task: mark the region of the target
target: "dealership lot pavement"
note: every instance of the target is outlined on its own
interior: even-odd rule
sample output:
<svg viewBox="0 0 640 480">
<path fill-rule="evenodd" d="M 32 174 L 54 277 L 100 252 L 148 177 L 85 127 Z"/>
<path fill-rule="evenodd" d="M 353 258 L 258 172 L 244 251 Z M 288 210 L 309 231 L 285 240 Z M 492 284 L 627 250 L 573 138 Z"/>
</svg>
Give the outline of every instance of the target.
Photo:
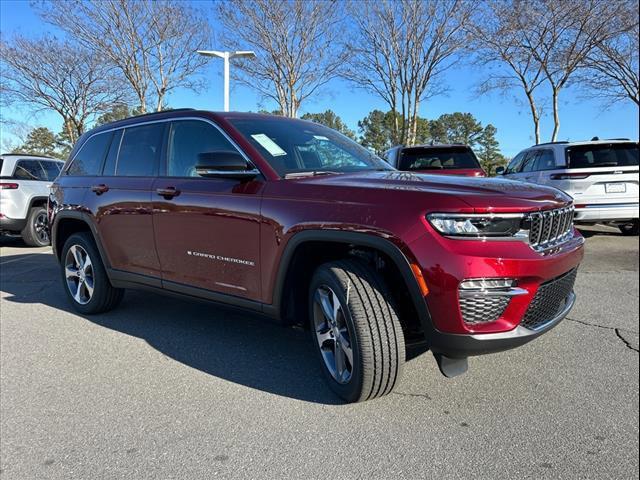
<svg viewBox="0 0 640 480">
<path fill-rule="evenodd" d="M 63 295 L 57 265 L 49 249 L 26 249 L 17 241 L 1 239 L 0 258 L 0 474 L 2 479 L 61 478 L 317 478 L 469 478 L 638 478 L 638 239 L 619 236 L 616 230 L 602 227 L 585 229 L 587 252 L 577 282 L 578 302 L 569 319 L 538 340 L 517 350 L 471 359 L 469 374 L 455 379 L 442 378 L 430 353 L 409 361 L 397 392 L 383 399 L 356 405 L 343 405 L 324 384 L 306 332 L 285 329 L 243 313 L 141 292 L 128 292 L 119 310 L 87 319 L 72 312 Z"/>
</svg>

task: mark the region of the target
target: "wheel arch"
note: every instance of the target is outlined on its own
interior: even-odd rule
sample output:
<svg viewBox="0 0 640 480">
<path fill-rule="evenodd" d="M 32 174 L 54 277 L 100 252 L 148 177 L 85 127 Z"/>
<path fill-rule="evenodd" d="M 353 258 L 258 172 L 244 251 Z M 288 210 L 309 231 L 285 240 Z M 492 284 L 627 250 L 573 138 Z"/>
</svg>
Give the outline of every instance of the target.
<svg viewBox="0 0 640 480">
<path fill-rule="evenodd" d="M 80 211 L 60 211 L 55 215 L 53 223 L 51 227 L 51 244 L 55 256 L 60 260 L 62 249 L 66 241 L 72 234 L 84 231 L 91 233 L 95 242 L 103 264 L 106 268 L 110 266 L 108 259 L 96 228 L 88 214 Z"/>
<path fill-rule="evenodd" d="M 310 278 L 317 265 L 351 254 L 361 252 L 379 254 L 392 270 L 391 274 L 400 285 L 388 285 L 396 293 L 406 292 L 412 308 L 406 308 L 403 327 L 407 326 L 407 322 L 417 322 L 410 327 L 420 327 L 424 336 L 431 328 L 431 320 L 428 309 L 412 270 L 410 261 L 398 245 L 387 239 L 373 234 L 328 230 L 305 230 L 292 236 L 287 243 L 281 257 L 272 295 L 272 303 L 263 307 L 265 312 L 288 323 L 296 323 L 302 313 L 306 319 L 306 312 L 300 312 L 299 308 L 300 292 L 295 293 L 300 287 L 300 282 L 296 282 L 297 276 L 307 274 Z M 407 303 L 398 301 L 396 297 L 396 303 Z"/>
<path fill-rule="evenodd" d="M 27 215 L 30 209 L 34 207 L 44 207 L 46 208 L 48 200 L 48 196 L 35 196 L 30 199 L 27 211 Z"/>
</svg>

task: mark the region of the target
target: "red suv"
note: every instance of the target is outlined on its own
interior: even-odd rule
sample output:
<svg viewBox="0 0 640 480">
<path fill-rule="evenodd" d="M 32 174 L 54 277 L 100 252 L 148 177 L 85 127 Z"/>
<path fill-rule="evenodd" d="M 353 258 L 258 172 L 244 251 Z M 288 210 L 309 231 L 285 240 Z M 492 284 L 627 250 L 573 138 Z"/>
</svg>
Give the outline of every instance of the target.
<svg viewBox="0 0 640 480">
<path fill-rule="evenodd" d="M 85 315 L 114 309 L 126 288 L 147 288 L 201 298 L 262 313 L 288 323 L 308 326 L 323 370 L 332 388 L 347 401 L 360 401 L 388 394 L 400 379 L 407 345 L 431 348 L 444 375 L 452 376 L 467 370 L 467 357 L 514 348 L 533 339 L 559 323 L 574 305 L 573 283 L 583 254 L 583 239 L 573 227 L 571 198 L 556 189 L 503 180 L 421 175 L 398 171 L 351 140 L 326 127 L 305 121 L 257 114 L 175 110 L 127 119 L 96 128 L 81 137 L 52 188 L 49 204 L 53 248 L 60 261 L 62 282 L 72 305 Z"/>
</svg>

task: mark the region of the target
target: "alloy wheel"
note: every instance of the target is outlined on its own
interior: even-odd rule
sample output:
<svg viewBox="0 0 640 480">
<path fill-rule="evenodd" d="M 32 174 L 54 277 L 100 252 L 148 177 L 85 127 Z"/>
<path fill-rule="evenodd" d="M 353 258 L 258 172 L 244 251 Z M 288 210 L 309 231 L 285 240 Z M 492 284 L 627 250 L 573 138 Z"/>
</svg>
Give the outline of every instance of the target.
<svg viewBox="0 0 640 480">
<path fill-rule="evenodd" d="M 88 304 L 93 295 L 94 289 L 94 275 L 93 266 L 86 250 L 79 245 L 72 245 L 68 251 L 65 260 L 65 275 L 67 287 L 72 296 L 76 302 L 82 305 Z"/>
<path fill-rule="evenodd" d="M 325 285 L 321 285 L 314 294 L 313 317 L 315 334 L 326 368 L 334 379 L 341 384 L 345 384 L 349 382 L 353 373 L 353 348 L 346 320 L 345 312 L 339 299 L 333 290 Z"/>
<path fill-rule="evenodd" d="M 34 222 L 34 228 L 35 234 L 37 238 L 41 243 L 45 244 L 49 242 L 48 225 L 47 213 L 44 210 L 35 217 Z"/>
</svg>

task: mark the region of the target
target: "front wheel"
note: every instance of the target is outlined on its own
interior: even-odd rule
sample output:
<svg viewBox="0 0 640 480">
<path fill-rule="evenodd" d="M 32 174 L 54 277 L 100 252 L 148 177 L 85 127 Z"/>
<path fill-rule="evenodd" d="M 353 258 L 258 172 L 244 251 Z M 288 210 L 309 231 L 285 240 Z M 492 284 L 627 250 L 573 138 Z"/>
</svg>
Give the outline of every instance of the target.
<svg viewBox="0 0 640 480">
<path fill-rule="evenodd" d="M 333 391 L 348 402 L 358 402 L 383 396 L 391 392 L 400 379 L 405 357 L 405 348 L 403 332 L 390 296 L 381 276 L 366 264 L 358 260 L 349 259 L 323 264 L 317 269 L 311 282 L 309 294 L 311 333 L 326 378 Z"/>
<path fill-rule="evenodd" d="M 632 221 L 626 224 L 622 224 L 618 226 L 622 234 L 626 236 L 638 236 L 640 229 L 640 223 L 638 219 Z"/>
</svg>

